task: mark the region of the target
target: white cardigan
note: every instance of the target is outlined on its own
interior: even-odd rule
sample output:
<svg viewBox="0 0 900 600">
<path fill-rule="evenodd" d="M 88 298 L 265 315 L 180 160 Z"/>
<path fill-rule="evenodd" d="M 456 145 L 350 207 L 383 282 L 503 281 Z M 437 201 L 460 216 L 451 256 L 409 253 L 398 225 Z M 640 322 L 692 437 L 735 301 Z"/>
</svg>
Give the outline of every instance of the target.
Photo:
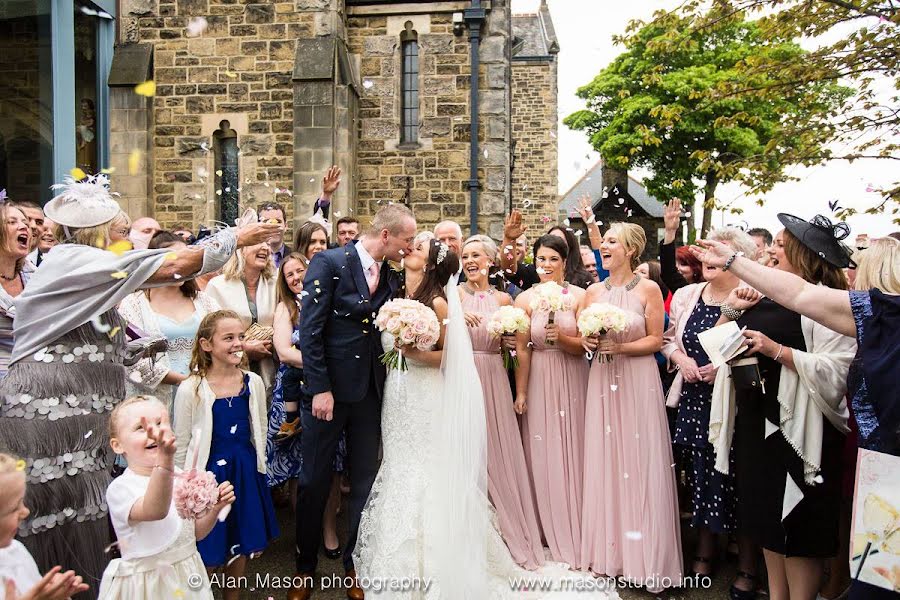
<svg viewBox="0 0 900 600">
<path fill-rule="evenodd" d="M 205 291 L 223 310 L 232 310 L 238 314 L 246 328 L 250 326 L 252 321 L 245 284 L 242 279 L 226 279 L 224 275 L 219 275 L 210 281 Z M 268 278 L 260 277 L 257 289 L 256 302 L 259 326 L 273 326 L 276 303 L 276 291 L 275 278 Z M 275 379 L 275 365 L 273 357 L 260 361 L 260 373 L 267 389 L 271 389 Z"/>
<path fill-rule="evenodd" d="M 190 468 L 191 464 L 185 465 L 186 461 L 191 460 L 195 446 L 199 448 L 197 466 L 204 470 L 209 458 L 212 435 L 212 407 L 216 397 L 207 380 L 195 374 L 189 377 L 178 386 L 175 399 L 175 429 L 177 446 L 175 458 L 176 466 L 183 469 Z M 262 379 L 254 373 L 246 372 L 249 376 L 250 397 L 249 402 L 250 421 L 252 433 L 252 442 L 256 450 L 258 472 L 266 474 L 266 436 L 267 422 L 266 391 Z M 193 431 L 200 429 L 200 436 L 197 440 L 193 438 Z"/>
<path fill-rule="evenodd" d="M 812 485 L 821 467 L 822 438 L 825 418 L 841 433 L 848 433 L 847 421 L 849 414 L 845 397 L 847 388 L 846 383 L 849 366 L 856 353 L 855 339 L 837 333 L 801 315 L 801 327 L 807 351 L 792 349 L 796 371 L 785 366 L 781 367 L 777 399 L 780 405 L 779 426 L 785 438 L 804 463 L 804 480 L 807 485 Z M 722 367 L 718 371 L 714 386 L 710 416 L 708 440 L 713 446 L 716 456 L 715 470 L 728 474 L 728 459 L 737 409 L 734 389 L 730 376 L 730 367 Z"/>
</svg>

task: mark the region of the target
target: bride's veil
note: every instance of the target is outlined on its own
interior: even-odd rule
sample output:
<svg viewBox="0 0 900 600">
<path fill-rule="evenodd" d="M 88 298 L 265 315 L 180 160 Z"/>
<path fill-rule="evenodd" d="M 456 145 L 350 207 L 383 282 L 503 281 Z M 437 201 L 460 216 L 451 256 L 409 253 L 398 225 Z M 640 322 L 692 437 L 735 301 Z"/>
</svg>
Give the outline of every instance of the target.
<svg viewBox="0 0 900 600">
<path fill-rule="evenodd" d="M 450 599 L 487 598 L 487 544 L 489 523 L 489 506 L 487 494 L 486 422 L 482 387 L 476 370 L 472 348 L 457 288 L 457 275 L 453 274 L 445 286 L 448 308 L 448 316 L 441 369 L 443 374 L 443 391 L 431 426 L 434 451 L 425 521 L 428 539 L 425 544 L 431 551 L 441 597 Z"/>
</svg>

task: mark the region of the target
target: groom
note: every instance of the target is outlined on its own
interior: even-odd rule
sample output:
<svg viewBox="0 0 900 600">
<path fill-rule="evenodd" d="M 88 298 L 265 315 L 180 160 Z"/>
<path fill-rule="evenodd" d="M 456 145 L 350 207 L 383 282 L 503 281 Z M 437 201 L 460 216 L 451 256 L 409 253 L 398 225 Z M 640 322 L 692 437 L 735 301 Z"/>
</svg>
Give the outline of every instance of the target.
<svg viewBox="0 0 900 600">
<path fill-rule="evenodd" d="M 321 540 L 322 519 L 332 479 L 335 453 L 342 432 L 346 427 L 351 488 L 349 504 L 349 535 L 342 558 L 349 577 L 356 577 L 352 560 L 361 514 L 378 470 L 377 458 L 380 444 L 382 394 L 386 373 L 379 357 L 382 353 L 380 334 L 374 324 L 375 316 L 382 305 L 392 298 L 399 286 L 399 278 L 389 267 L 387 260 L 399 261 L 411 252 L 416 230 L 416 221 L 411 211 L 403 205 L 391 204 L 380 209 L 375 215 L 368 231 L 357 242 L 318 253 L 311 260 L 305 277 L 299 333 L 299 345 L 304 365 L 304 381 L 300 412 L 302 426 L 301 449 L 303 462 L 296 508 L 297 570 L 302 580 L 314 577 Z M 307 600 L 313 591 L 307 587 L 295 587 L 288 595 L 288 600 Z M 352 600 L 363 599 L 363 591 L 355 585 L 347 590 L 347 596 Z"/>
</svg>

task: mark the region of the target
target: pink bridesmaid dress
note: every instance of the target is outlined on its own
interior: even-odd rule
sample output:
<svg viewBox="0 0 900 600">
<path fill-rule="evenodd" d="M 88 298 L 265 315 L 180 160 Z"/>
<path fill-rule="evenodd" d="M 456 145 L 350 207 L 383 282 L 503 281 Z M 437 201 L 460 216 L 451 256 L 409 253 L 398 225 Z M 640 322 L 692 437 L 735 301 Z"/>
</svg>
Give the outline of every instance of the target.
<svg viewBox="0 0 900 600">
<path fill-rule="evenodd" d="M 527 395 L 527 409 L 522 422 L 522 437 L 534 487 L 540 525 L 552 558 L 575 568 L 579 563 L 581 540 L 581 528 L 584 431 L 584 415 L 588 374 L 588 365 L 584 357 L 567 354 L 557 346 L 545 344 L 545 329 L 549 314 L 534 311 L 531 316 L 531 338 L 533 345 Z M 577 336 L 575 311 L 555 313 L 555 322 L 564 335 Z"/>
<path fill-rule="evenodd" d="M 585 419 L 586 438 L 585 445 L 584 511 L 582 521 L 581 568 L 610 576 L 623 575 L 645 586 L 652 592 L 679 582 L 682 575 L 680 528 L 672 450 L 662 388 L 654 354 L 642 356 L 616 356 L 612 362 L 602 363 L 595 358 L 590 370 Z M 627 310 L 631 321 L 625 332 L 608 334 L 614 341 L 627 342 L 646 336 L 644 307 L 639 296 L 632 290 L 638 279 L 623 287 L 611 287 L 606 280 L 600 302 L 606 302 Z"/>
<path fill-rule="evenodd" d="M 465 313 L 478 313 L 484 318 L 478 327 L 469 327 L 474 353 L 475 364 L 483 387 L 487 425 L 488 490 L 490 499 L 496 509 L 500 530 L 514 561 L 525 569 L 534 570 L 544 564 L 544 558 L 539 527 L 519 428 L 508 378 L 500 353 L 500 340 L 489 335 L 487 328 L 488 319 L 500 307 L 494 290 L 472 292 L 465 285 L 462 306 Z"/>
</svg>

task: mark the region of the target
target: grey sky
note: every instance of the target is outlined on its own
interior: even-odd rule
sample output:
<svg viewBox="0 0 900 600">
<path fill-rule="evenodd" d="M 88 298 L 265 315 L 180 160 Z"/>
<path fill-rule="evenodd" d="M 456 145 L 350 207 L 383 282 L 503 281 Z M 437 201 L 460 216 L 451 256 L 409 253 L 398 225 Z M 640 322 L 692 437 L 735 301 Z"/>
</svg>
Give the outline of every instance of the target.
<svg viewBox="0 0 900 600">
<path fill-rule="evenodd" d="M 721 201 L 745 210 L 741 216 L 717 212 L 713 220 L 714 225 L 745 222 L 752 226 L 767 227 L 774 232 L 781 228 L 775 214 L 779 212 L 790 212 L 806 219 L 820 213 L 832 217 L 827 203 L 838 198 L 842 206 L 862 209 L 878 202 L 879 195 L 866 191 L 869 186 L 887 186 L 898 177 L 887 161 L 858 161 L 851 165 L 840 160 L 825 166 L 807 169 L 798 167 L 790 169 L 789 173 L 801 181 L 780 184 L 767 194 L 765 207 L 758 207 L 739 185 L 720 186 L 717 196 Z M 548 0 L 560 46 L 559 63 L 559 119 L 583 107 L 583 102 L 574 95 L 577 88 L 590 82 L 593 77 L 624 49 L 612 44 L 612 35 L 623 32 L 629 20 L 637 18 L 648 20 L 655 10 L 671 8 L 679 4 L 679 0 L 631 0 L 622 3 L 609 0 Z M 567 191 L 600 156 L 590 148 L 583 133 L 571 131 L 559 123 L 559 185 L 561 194 Z M 854 235 L 863 232 L 873 236 L 881 236 L 900 228 L 891 224 L 889 215 L 858 215 L 849 220 Z M 536 12 L 540 0 L 513 0 L 512 7 L 515 13 Z M 632 172 L 639 180 L 646 174 L 636 170 Z"/>
</svg>

